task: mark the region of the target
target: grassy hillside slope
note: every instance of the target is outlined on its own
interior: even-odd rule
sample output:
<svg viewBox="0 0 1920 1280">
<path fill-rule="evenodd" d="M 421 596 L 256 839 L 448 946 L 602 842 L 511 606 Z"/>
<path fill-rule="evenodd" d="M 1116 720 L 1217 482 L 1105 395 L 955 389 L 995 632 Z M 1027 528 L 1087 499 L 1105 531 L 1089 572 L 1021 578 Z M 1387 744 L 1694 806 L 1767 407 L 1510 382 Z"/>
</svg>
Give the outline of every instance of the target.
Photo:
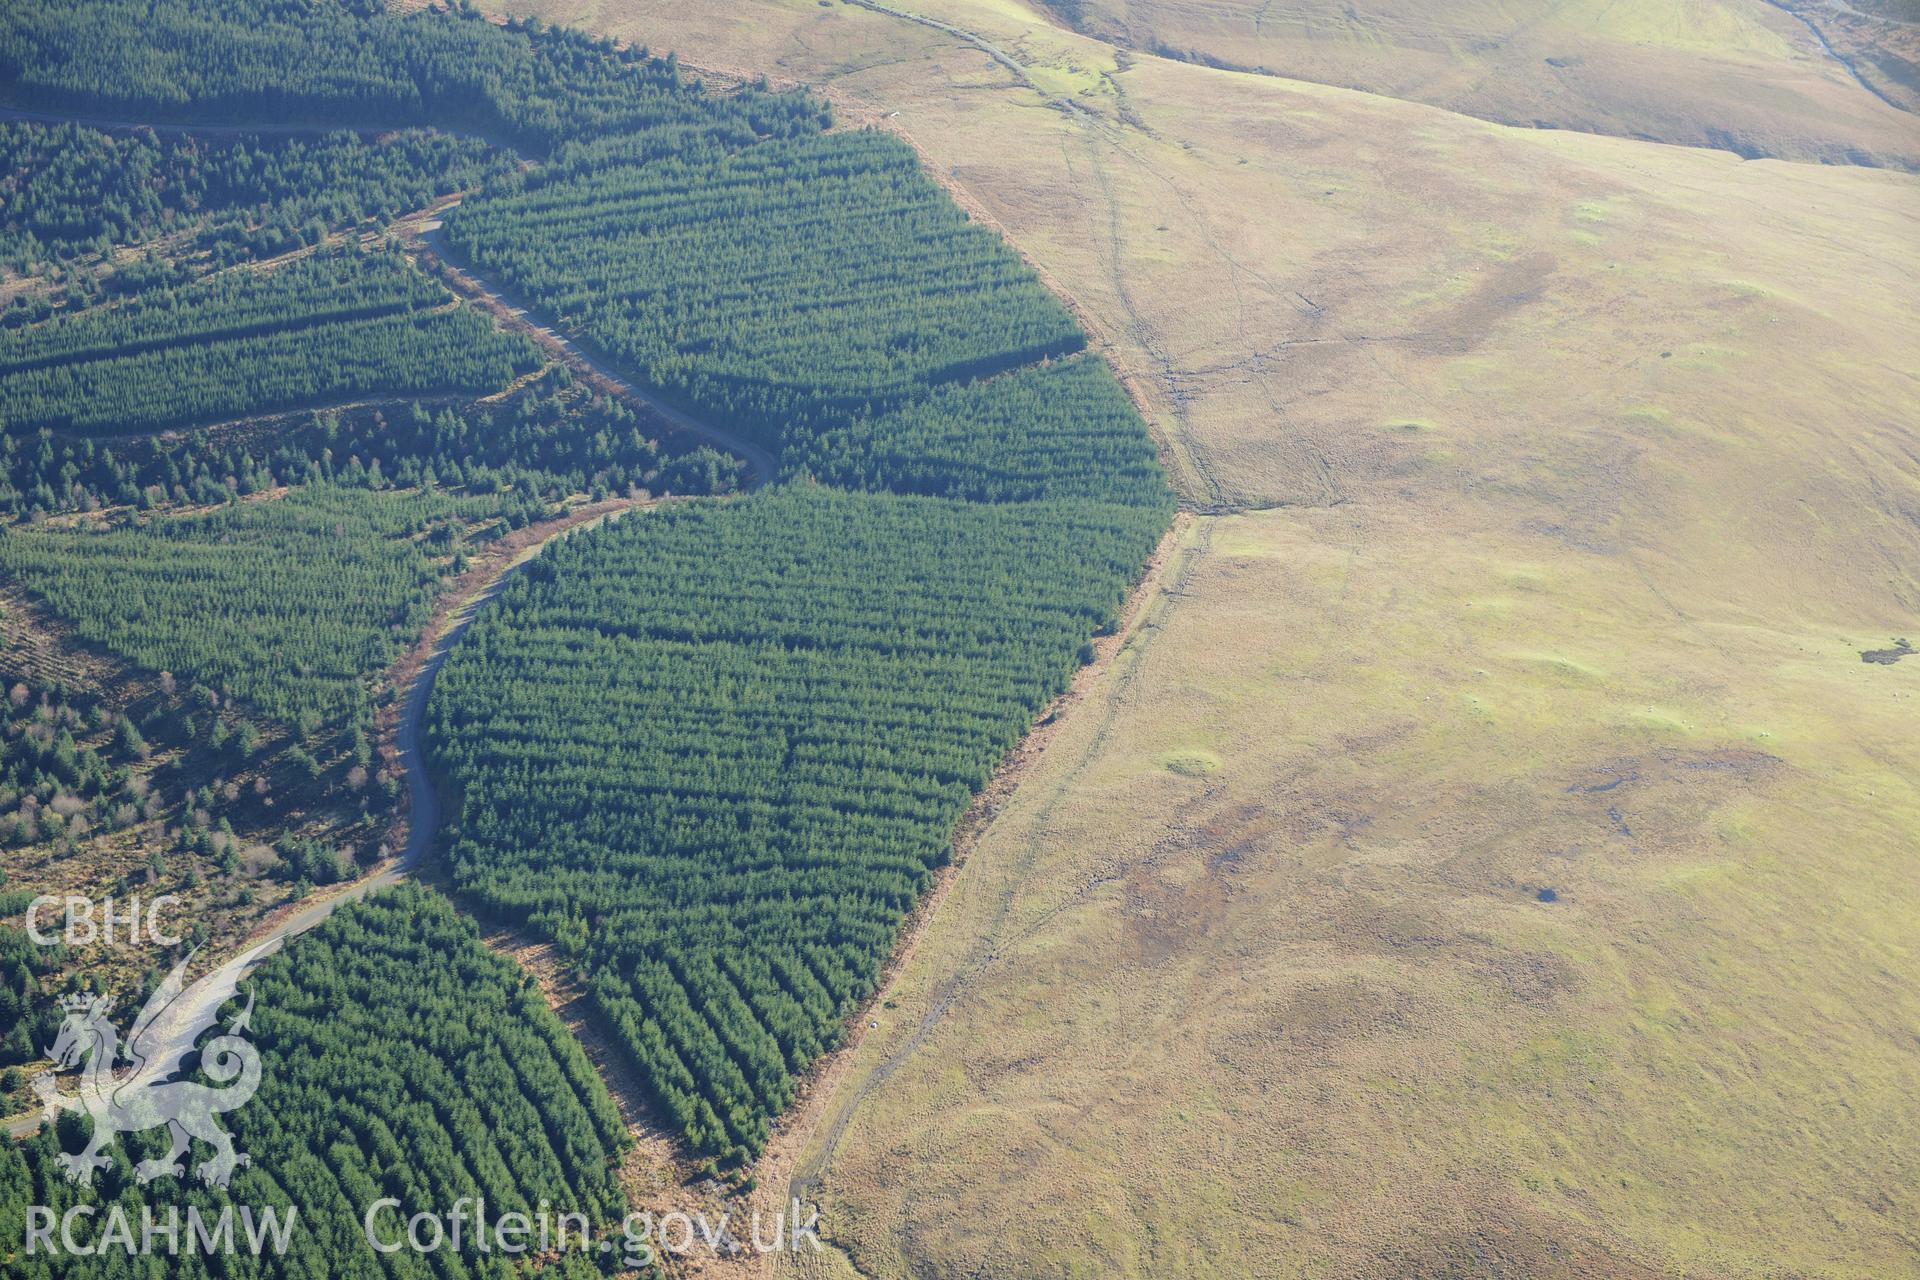
<svg viewBox="0 0 1920 1280">
<path fill-rule="evenodd" d="M 1125 46 L 1205 64 L 1266 72 L 1429 103 L 1499 122 L 1557 127 L 1736 150 L 1749 155 L 1893 163 L 1912 168 L 1917 152 L 1915 123 L 1869 88 L 1799 19 L 1761 0 L 1528 0 L 1520 4 L 1480 0 L 1437 6 L 1412 0 L 1267 0 L 1058 0 L 1044 6 L 1058 21 Z M 1818 16 L 1824 5 L 1794 5 Z"/>
<path fill-rule="evenodd" d="M 1812 0 L 1700 0 L 1532 0 L 1431 5 L 1414 0 L 981 0 L 955 5 L 881 2 L 884 6 L 985 32 L 1042 87 L 1109 113 L 1127 85 L 1112 76 L 1117 59 L 1145 67 L 1158 57 L 1360 90 L 1519 126 L 1567 129 L 1733 151 L 1744 156 L 1920 168 L 1920 122 L 1914 115 L 1914 28 L 1882 17 L 1844 13 Z M 544 0 L 500 5 L 494 7 L 539 13 L 661 44 L 665 33 L 684 33 L 687 53 L 751 77 L 776 66 L 808 82 L 823 76 L 883 77 L 902 49 L 930 55 L 942 74 L 952 67 L 933 41 L 869 24 L 862 0 L 770 0 L 708 12 L 681 12 L 656 0 Z"/>
<path fill-rule="evenodd" d="M 948 34 L 840 5 L 761 5 L 717 15 L 609 5 L 598 20 L 707 65 L 777 67 L 891 123 L 1082 306 L 1097 336 L 1136 374 L 1196 518 L 1168 587 L 971 856 L 798 1156 L 796 1188 L 820 1198 L 840 1254 L 817 1274 L 1248 1275 L 1899 1275 L 1915 1269 L 1911 1093 L 1919 1083 L 1911 853 L 1920 807 L 1910 729 L 1920 661 L 1870 665 L 1858 655 L 1919 629 L 1920 467 L 1914 456 L 1920 185 L 1904 175 L 1766 162 L 1602 137 L 1503 128 L 1401 101 L 1143 58 L 1133 62 L 986 0 L 923 6 L 1010 53 L 1024 79 Z"/>
</svg>

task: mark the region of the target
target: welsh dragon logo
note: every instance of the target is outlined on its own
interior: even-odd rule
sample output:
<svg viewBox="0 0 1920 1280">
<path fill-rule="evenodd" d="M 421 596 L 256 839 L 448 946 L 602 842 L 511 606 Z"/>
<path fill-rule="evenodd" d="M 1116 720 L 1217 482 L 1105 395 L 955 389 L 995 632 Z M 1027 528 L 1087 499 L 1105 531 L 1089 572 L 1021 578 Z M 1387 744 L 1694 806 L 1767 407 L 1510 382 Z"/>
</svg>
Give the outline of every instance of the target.
<svg viewBox="0 0 1920 1280">
<path fill-rule="evenodd" d="M 253 995 L 224 1032 L 201 1049 L 200 1068 L 219 1087 L 177 1078 L 201 1033 L 215 1023 L 221 1005 L 236 992 L 240 967 L 219 967 L 187 988 L 183 980 L 191 953 L 176 966 L 139 1012 L 123 1051 L 117 1031 L 108 1017 L 113 1001 L 108 997 L 82 994 L 62 998 L 65 1019 L 49 1054 L 59 1072 L 84 1067 L 76 1096 L 57 1092 L 54 1072 L 42 1072 L 31 1082 L 50 1122 L 61 1111 L 85 1112 L 93 1121 L 91 1141 L 81 1153 L 58 1156 L 69 1181 L 87 1186 L 95 1170 L 111 1163 L 99 1152 L 119 1134 L 168 1126 L 172 1148 L 161 1157 L 140 1161 L 134 1172 L 141 1183 L 186 1172 L 181 1159 L 195 1137 L 214 1149 L 215 1155 L 193 1171 L 205 1183 L 225 1188 L 236 1168 L 251 1162 L 215 1122 L 216 1114 L 242 1106 L 257 1090 L 261 1071 L 259 1053 L 242 1035 L 250 1026 Z M 132 1067 L 116 1075 L 115 1064 L 124 1052 Z"/>
</svg>

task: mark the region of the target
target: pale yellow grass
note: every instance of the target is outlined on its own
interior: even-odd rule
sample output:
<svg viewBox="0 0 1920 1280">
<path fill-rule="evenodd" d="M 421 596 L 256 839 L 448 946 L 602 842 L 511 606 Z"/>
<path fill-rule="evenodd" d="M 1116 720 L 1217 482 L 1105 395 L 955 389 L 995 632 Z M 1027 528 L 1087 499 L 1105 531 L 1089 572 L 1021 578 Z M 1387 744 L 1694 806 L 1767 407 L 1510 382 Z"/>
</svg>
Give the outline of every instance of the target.
<svg viewBox="0 0 1920 1280">
<path fill-rule="evenodd" d="M 1500 122 L 1576 129 L 1792 158 L 1859 159 L 1916 167 L 1920 151 L 1913 118 L 1869 89 L 1801 19 L 1764 0 L 1431 0 L 1055 0 L 1047 7 L 1061 20 L 1124 44 L 1192 60 L 1331 84 L 1437 105 Z M 1887 93 L 1876 60 L 1898 58 L 1887 49 L 1848 47 L 1848 55 Z M 1832 30 L 1838 10 L 1817 0 L 1792 0 Z M 1896 26 L 1854 19 L 1903 40 L 1907 34 Z"/>
<path fill-rule="evenodd" d="M 740 5 L 712 11 L 603 0 L 597 22 L 688 59 L 809 81 L 909 137 L 941 176 L 1072 295 L 1146 398 L 1195 522 L 1183 571 L 963 867 L 799 1163 L 838 1250 L 814 1274 L 1082 1276 L 1668 1275 L 1881 1277 L 1920 1274 L 1920 1000 L 1918 660 L 1867 666 L 1857 653 L 1920 630 L 1920 320 L 1920 182 L 1901 174 L 1764 161 L 1590 135 L 1511 129 L 1391 99 L 1120 54 L 998 1 L 917 4 L 1024 62 L 1027 85 L 952 36 L 839 4 Z"/>
<path fill-rule="evenodd" d="M 1789 627 L 1713 626 L 1698 635 L 1604 556 L 1562 553 L 1518 563 L 1500 535 L 1435 538 L 1425 522 L 1354 507 L 1224 517 L 1106 711 L 1078 717 L 968 866 L 894 998 L 896 1027 L 866 1052 L 882 1063 L 940 1006 L 932 1028 L 863 1101 L 826 1169 L 824 1198 L 840 1244 L 866 1274 L 1125 1275 L 1509 1275 L 1903 1275 L 1913 1271 L 1916 1161 L 1913 833 L 1920 821 L 1915 752 L 1903 744 L 1920 689 L 1912 671 L 1866 667 L 1839 637 Z M 1205 778 L 1167 768 L 1168 755 L 1201 750 L 1222 762 Z"/>
</svg>

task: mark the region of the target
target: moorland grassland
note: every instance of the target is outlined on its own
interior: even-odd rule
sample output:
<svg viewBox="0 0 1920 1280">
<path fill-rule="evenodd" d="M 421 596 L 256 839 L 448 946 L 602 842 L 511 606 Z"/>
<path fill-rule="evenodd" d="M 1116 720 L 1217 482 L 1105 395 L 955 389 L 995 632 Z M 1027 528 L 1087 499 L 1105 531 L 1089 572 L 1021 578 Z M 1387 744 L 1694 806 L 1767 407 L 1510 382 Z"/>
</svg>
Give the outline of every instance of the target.
<svg viewBox="0 0 1920 1280">
<path fill-rule="evenodd" d="M 1279 75 L 1428 103 L 1503 123 L 1556 127 L 1728 149 L 1750 155 L 1914 166 L 1920 155 L 1911 125 L 1900 116 L 1913 75 L 1911 35 L 1900 26 L 1821 0 L 1557 0 L 1519 4 L 1474 0 L 1438 5 L 1414 0 L 1058 0 L 1046 6 L 1064 22 L 1119 44 L 1203 64 Z M 1879 48 L 1856 47 L 1853 32 L 1881 39 Z M 1830 44 L 1820 48 L 1813 23 Z"/>
<path fill-rule="evenodd" d="M 679 52 L 688 65 L 774 74 L 823 86 L 846 116 L 893 128 L 1072 299 L 1147 405 L 1191 517 L 1130 630 L 971 853 L 851 1059 L 768 1158 L 822 1205 L 835 1251 L 809 1274 L 1743 1276 L 1893 1277 L 1920 1269 L 1916 836 L 1920 663 L 1860 660 L 1914 629 L 1919 601 L 1920 183 L 1900 171 L 1762 160 L 1623 137 L 1511 127 L 1396 98 L 1122 52 L 1009 0 L 900 0 L 981 43 L 882 12 L 813 0 L 704 9 L 639 0 L 557 1 L 539 12 Z M 1760 100 L 1808 147 L 1851 147 L 1870 118 L 1886 149 L 1914 148 L 1920 129 L 1855 86 L 1774 95 L 1763 67 L 1800 67 L 1801 51 L 1757 5 L 1724 5 L 1684 43 L 1727 74 L 1682 76 L 1598 17 L 1543 21 L 1567 56 L 1650 67 L 1646 107 L 1708 127 Z"/>
</svg>

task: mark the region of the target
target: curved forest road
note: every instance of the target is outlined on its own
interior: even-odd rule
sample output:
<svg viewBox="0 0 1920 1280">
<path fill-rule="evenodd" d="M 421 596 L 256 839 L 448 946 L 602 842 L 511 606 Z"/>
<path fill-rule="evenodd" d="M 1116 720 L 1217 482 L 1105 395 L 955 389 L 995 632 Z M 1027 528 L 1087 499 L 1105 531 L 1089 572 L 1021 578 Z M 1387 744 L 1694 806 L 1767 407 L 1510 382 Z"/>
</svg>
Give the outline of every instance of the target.
<svg viewBox="0 0 1920 1280">
<path fill-rule="evenodd" d="M 154 1025 L 162 1050 L 183 1052 L 250 972 L 286 942 L 323 922 L 339 907 L 408 878 L 424 859 L 438 830 L 441 816 L 440 796 L 428 777 L 421 739 L 425 709 L 438 671 L 481 607 L 551 542 L 632 509 L 622 508 L 555 530 L 543 539 L 524 548 L 449 613 L 409 685 L 397 727 L 396 745 L 406 772 L 410 801 L 408 839 L 405 848 L 384 866 L 334 892 L 298 906 L 186 990 Z M 7 1131 L 16 1139 L 36 1131 L 45 1119 L 43 1111 L 8 1118 Z"/>
<path fill-rule="evenodd" d="M 623 507 L 560 528 L 515 554 L 496 574 L 452 608 L 408 687 L 396 730 L 396 746 L 406 773 L 410 803 L 407 844 L 398 856 L 376 871 L 324 897 L 297 907 L 190 987 L 158 1019 L 149 1034 L 161 1036 L 158 1048 L 183 1052 L 250 972 L 285 943 L 326 920 L 338 908 L 409 877 L 428 853 L 441 822 L 440 796 L 429 778 L 421 740 L 425 711 L 437 672 L 482 605 L 499 593 L 509 579 L 555 540 L 623 514 L 632 507 Z M 609 368 L 570 339 L 542 323 L 487 282 L 447 261 L 428 240 L 440 227 L 436 214 L 453 202 L 440 203 L 423 221 L 402 220 L 394 225 L 409 237 L 411 248 L 431 252 L 455 291 L 497 317 L 506 327 L 519 329 L 606 392 L 634 402 L 649 414 L 744 458 L 753 472 L 744 487 L 752 491 L 773 478 L 777 464 L 770 452 L 732 431 L 707 424 L 662 401 Z M 42 1110 L 7 1118 L 8 1135 L 18 1139 L 39 1130 L 46 1117 Z"/>
</svg>

